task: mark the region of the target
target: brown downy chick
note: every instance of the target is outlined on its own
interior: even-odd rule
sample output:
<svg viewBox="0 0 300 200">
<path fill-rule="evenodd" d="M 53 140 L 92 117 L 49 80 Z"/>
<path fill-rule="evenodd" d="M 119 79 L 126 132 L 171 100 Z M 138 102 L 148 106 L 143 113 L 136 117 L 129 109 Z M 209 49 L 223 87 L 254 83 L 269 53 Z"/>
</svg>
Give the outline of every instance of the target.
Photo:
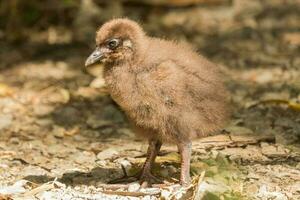
<svg viewBox="0 0 300 200">
<path fill-rule="evenodd" d="M 139 177 L 142 182 L 146 184 L 156 179 L 151 173 L 151 168 L 163 142 L 172 142 L 177 145 L 181 156 L 181 175 L 180 180 L 181 184 L 186 185 L 190 183 L 190 173 L 191 139 L 199 137 L 204 137 L 222 128 L 228 116 L 227 107 L 227 93 L 220 78 L 219 70 L 215 65 L 198 54 L 186 45 L 181 45 L 173 42 L 147 36 L 137 23 L 128 19 L 114 19 L 104 24 L 98 31 L 96 37 L 96 49 L 87 60 L 84 65 L 88 66 L 100 61 L 104 63 L 104 77 L 112 98 L 124 111 L 136 127 L 139 133 L 146 137 L 149 141 L 148 154 L 141 173 Z"/>
</svg>

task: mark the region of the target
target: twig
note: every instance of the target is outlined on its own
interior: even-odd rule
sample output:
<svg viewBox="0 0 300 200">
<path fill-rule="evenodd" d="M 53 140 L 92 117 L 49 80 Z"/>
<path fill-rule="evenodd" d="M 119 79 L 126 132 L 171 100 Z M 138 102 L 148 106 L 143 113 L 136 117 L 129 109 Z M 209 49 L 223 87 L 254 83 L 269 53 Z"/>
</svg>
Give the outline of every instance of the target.
<svg viewBox="0 0 300 200">
<path fill-rule="evenodd" d="M 200 186 L 203 181 L 205 175 L 205 171 L 203 171 L 200 175 L 200 176 L 197 183 L 196 189 L 194 195 L 193 200 L 201 200 L 203 197 L 203 193 L 201 193 Z"/>
<path fill-rule="evenodd" d="M 107 194 L 116 195 L 127 196 L 138 197 L 143 196 L 150 195 L 150 194 L 141 192 L 136 192 L 120 191 L 102 191 L 102 193 Z M 160 191 L 156 193 L 151 193 L 151 196 L 152 195 L 156 195 L 160 194 Z"/>
<path fill-rule="evenodd" d="M 170 199 L 174 199 L 177 194 L 185 192 L 183 193 L 185 193 L 190 189 L 194 187 L 194 186 L 195 185 L 191 184 L 187 187 L 182 187 L 171 195 L 170 198 Z"/>
</svg>

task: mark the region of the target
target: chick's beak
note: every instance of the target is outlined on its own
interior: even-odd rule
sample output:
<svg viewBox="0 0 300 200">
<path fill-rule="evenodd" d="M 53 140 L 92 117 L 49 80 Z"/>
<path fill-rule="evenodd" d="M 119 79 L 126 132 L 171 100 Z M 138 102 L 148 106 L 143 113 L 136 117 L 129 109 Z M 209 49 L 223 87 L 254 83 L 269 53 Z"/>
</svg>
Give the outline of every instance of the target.
<svg viewBox="0 0 300 200">
<path fill-rule="evenodd" d="M 85 63 L 85 67 L 87 67 L 93 64 L 94 64 L 99 61 L 103 59 L 104 55 L 103 51 L 102 53 L 101 50 L 97 48 L 87 59 Z"/>
</svg>

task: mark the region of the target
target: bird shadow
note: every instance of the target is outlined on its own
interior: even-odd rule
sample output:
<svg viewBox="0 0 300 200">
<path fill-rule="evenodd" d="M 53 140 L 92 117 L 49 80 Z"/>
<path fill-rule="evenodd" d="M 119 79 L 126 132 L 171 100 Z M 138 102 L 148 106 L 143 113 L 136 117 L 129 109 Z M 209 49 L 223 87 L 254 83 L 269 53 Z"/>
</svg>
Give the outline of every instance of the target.
<svg viewBox="0 0 300 200">
<path fill-rule="evenodd" d="M 43 184 L 52 181 L 56 180 L 64 184 L 69 186 L 84 185 L 93 185 L 104 184 L 111 180 L 122 176 L 122 172 L 121 169 L 115 168 L 108 168 L 96 167 L 94 168 L 88 172 L 83 172 L 79 171 L 69 172 L 64 173 L 60 178 L 55 177 L 46 175 L 31 175 L 24 177 L 24 179 L 37 184 Z"/>
</svg>

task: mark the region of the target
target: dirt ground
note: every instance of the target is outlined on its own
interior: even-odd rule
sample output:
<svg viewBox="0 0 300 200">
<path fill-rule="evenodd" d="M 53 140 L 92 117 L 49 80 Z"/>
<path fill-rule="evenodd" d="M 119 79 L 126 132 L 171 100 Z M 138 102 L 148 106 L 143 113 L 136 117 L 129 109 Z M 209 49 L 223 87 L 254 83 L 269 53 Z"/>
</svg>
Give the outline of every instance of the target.
<svg viewBox="0 0 300 200">
<path fill-rule="evenodd" d="M 150 34 L 189 42 L 201 53 L 216 63 L 222 68 L 226 82 L 231 92 L 233 113 L 231 121 L 222 134 L 193 141 L 192 171 L 193 183 L 188 189 L 178 187 L 179 161 L 175 146 L 168 144 L 163 147 L 155 169 L 155 174 L 163 178 L 169 183 L 141 190 L 137 182 L 127 186 L 121 185 L 117 188 L 106 183 L 116 178 L 136 173 L 145 158 L 147 142 L 136 137 L 130 129 L 126 118 L 106 92 L 105 84 L 101 76 L 101 66 L 86 71 L 83 66 L 84 60 L 93 49 L 77 43 L 44 45 L 37 42 L 20 45 L 1 42 L 0 60 L 0 199 L 149 199 L 226 199 L 293 200 L 300 199 L 300 25 L 300 10 L 299 1 L 273 0 L 275 1 L 241 1 L 233 6 L 201 7 L 191 7 L 152 11 L 143 25 Z"/>
</svg>

